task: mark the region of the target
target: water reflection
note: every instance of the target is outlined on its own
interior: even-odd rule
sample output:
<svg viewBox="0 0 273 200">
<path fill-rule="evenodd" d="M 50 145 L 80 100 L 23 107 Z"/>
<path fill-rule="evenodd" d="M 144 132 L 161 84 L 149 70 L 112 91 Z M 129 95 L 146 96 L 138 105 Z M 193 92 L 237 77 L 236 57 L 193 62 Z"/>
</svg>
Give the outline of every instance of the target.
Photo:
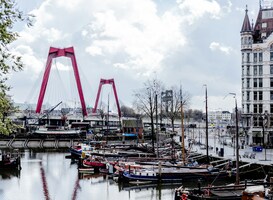
<svg viewBox="0 0 273 200">
<path fill-rule="evenodd" d="M 10 179 L 14 177 L 15 177 L 19 178 L 20 176 L 20 172 L 22 171 L 18 170 L 2 170 L 4 171 L 0 171 L 0 180 L 6 179 Z"/>
<path fill-rule="evenodd" d="M 115 199 L 142 200 L 146 199 L 155 200 L 159 200 L 174 199 L 174 191 L 175 185 L 142 185 L 138 187 L 137 185 L 132 185 L 118 184 L 106 175 L 102 174 L 88 174 L 78 173 L 77 164 L 74 160 L 66 159 L 65 157 L 69 153 L 59 152 L 42 152 L 29 150 L 21 151 L 22 170 L 10 172 L 0 173 L 1 180 L 0 183 L 0 199 L 6 200 L 10 199 L 17 200 L 34 200 L 38 199 L 73 200 L 84 200 L 88 199 L 97 200 L 111 200 Z"/>
</svg>

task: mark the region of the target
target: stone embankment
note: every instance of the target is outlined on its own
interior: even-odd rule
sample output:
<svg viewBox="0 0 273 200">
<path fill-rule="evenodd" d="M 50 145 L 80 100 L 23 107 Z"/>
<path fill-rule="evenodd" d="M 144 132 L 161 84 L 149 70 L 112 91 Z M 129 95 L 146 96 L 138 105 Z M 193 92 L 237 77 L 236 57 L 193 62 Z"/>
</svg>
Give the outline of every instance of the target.
<svg viewBox="0 0 273 200">
<path fill-rule="evenodd" d="M 53 138 L 41 138 L 43 139 L 37 138 L 7 138 L 5 139 L 1 138 L 0 141 L 0 148 L 67 148 L 73 145 L 74 145 L 80 141 L 80 138 L 57 138 L 59 139 Z"/>
</svg>

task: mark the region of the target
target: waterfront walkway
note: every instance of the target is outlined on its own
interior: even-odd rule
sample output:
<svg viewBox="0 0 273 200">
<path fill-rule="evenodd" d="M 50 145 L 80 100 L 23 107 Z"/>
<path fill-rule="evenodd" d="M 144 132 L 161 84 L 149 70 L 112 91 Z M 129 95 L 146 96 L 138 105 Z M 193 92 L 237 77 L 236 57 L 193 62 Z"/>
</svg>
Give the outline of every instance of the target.
<svg viewBox="0 0 273 200">
<path fill-rule="evenodd" d="M 255 152 L 253 151 L 253 147 L 246 145 L 244 147 L 240 146 L 239 153 L 240 157 L 239 158 L 240 161 L 251 163 L 266 165 L 272 165 L 273 163 L 273 149 L 263 149 L 262 152 Z M 236 160 L 236 150 L 233 145 L 227 144 L 229 145 L 224 145 L 220 143 L 218 138 L 217 135 L 212 132 L 211 132 L 209 136 L 209 146 L 213 148 L 209 149 L 209 155 L 215 157 L 226 159 Z M 193 144 L 191 151 L 201 153 L 205 155 L 206 155 L 206 149 L 202 149 L 202 145 L 197 144 Z M 224 155 L 225 156 L 219 156 L 219 152 L 223 147 Z M 251 153 L 253 155 L 254 153 L 255 157 L 256 158 L 250 158 Z M 218 152 L 216 152 L 216 147 L 218 147 Z M 204 141 L 200 143 L 205 143 L 205 142 L 204 138 L 203 140 Z M 185 144 L 186 148 L 189 144 Z M 249 157 L 245 157 L 246 153 Z M 184 140 L 187 141 L 189 140 Z"/>
</svg>

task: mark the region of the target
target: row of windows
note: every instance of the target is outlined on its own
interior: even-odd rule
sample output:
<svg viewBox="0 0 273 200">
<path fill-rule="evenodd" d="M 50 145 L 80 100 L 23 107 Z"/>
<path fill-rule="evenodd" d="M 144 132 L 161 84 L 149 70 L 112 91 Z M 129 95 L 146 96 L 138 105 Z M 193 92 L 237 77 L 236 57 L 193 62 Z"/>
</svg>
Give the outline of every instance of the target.
<svg viewBox="0 0 273 200">
<path fill-rule="evenodd" d="M 253 68 L 252 66 L 242 66 L 242 72 L 243 76 L 244 74 L 245 67 L 246 67 L 246 75 L 263 75 L 263 66 L 261 65 L 254 65 Z M 268 66 L 270 67 L 270 74 L 273 75 L 273 65 Z M 252 67 L 253 69 L 251 69 Z"/>
<path fill-rule="evenodd" d="M 263 79 L 261 78 L 253 78 L 253 87 L 256 88 L 262 88 L 263 86 Z M 246 88 L 250 88 L 251 86 L 251 80 L 252 79 L 248 78 L 246 80 Z M 243 78 L 242 80 L 242 85 L 243 89 L 245 86 L 245 82 Z M 272 80 L 273 82 L 273 79 Z M 273 83 L 272 84 L 273 86 Z"/>
<path fill-rule="evenodd" d="M 251 60 L 251 53 L 242 53 L 242 62 L 249 62 L 253 61 L 252 62 L 256 63 L 259 62 L 263 62 L 263 53 L 261 52 L 257 53 L 253 53 L 253 59 Z M 273 51 L 271 48 L 270 53 L 270 55 L 269 60 L 272 61 L 273 61 Z"/>
<path fill-rule="evenodd" d="M 262 127 L 263 125 L 264 124 L 265 124 L 264 120 L 262 116 L 258 117 L 256 116 L 254 117 L 253 118 L 253 126 L 256 127 Z M 270 121 L 266 124 L 270 127 L 272 127 L 273 125 L 273 117 L 270 117 L 268 120 Z"/>
<path fill-rule="evenodd" d="M 263 75 L 263 66 L 261 65 L 254 65 L 253 67 L 249 66 L 246 66 L 246 75 L 250 75 L 252 74 L 256 76 L 259 75 L 259 76 Z M 242 69 L 242 73 L 244 76 L 244 71 L 245 67 L 243 65 Z M 273 72 L 273 64 L 272 66 L 272 74 Z M 254 69 L 251 69 L 252 68 Z"/>
<path fill-rule="evenodd" d="M 241 40 L 241 44 L 252 44 L 252 37 L 248 36 L 249 37 L 242 37 Z"/>
<path fill-rule="evenodd" d="M 251 95 L 253 95 L 253 98 L 251 98 L 255 101 L 259 101 L 263 100 L 263 92 L 261 91 L 254 91 L 253 93 L 249 91 L 247 91 L 246 94 L 246 100 L 249 101 L 250 101 L 251 97 L 250 99 Z M 273 101 L 273 91 L 270 91 L 270 100 Z M 244 92 L 243 93 L 242 92 L 243 98 L 245 93 Z"/>
<path fill-rule="evenodd" d="M 263 60 L 263 55 L 260 51 L 260 53 L 253 53 L 253 62 L 257 62 L 258 60 L 259 57 L 259 62 L 262 62 Z"/>
<path fill-rule="evenodd" d="M 258 114 L 263 113 L 263 104 L 253 104 L 253 112 L 254 114 Z M 250 104 L 246 104 L 246 113 L 250 113 Z M 243 106 L 243 111 L 244 109 L 244 104 Z"/>
<path fill-rule="evenodd" d="M 263 79 L 261 78 L 253 78 L 253 86 L 254 88 L 263 87 Z M 246 80 L 246 88 L 250 88 L 251 84 L 251 80 L 252 79 L 248 78 Z M 273 88 L 273 77 L 271 78 L 270 79 L 270 87 Z M 244 86 L 244 79 L 242 79 L 242 86 L 244 89 L 245 84 Z"/>
<path fill-rule="evenodd" d="M 254 101 L 263 100 L 263 92 L 261 91 L 254 91 L 252 95 L 253 95 L 253 98 L 252 98 Z M 249 101 L 250 99 L 251 93 L 253 92 L 247 91 L 246 94 L 246 100 Z M 244 91 L 242 94 L 244 98 Z"/>
<path fill-rule="evenodd" d="M 265 113 L 263 111 L 263 104 L 253 104 L 253 113 L 256 114 L 261 114 Z M 246 104 L 246 113 L 251 113 L 250 109 L 251 105 L 250 104 Z M 270 113 L 273 113 L 273 104 L 270 104 Z M 244 111 L 244 107 L 245 107 L 243 104 L 243 109 Z"/>
</svg>

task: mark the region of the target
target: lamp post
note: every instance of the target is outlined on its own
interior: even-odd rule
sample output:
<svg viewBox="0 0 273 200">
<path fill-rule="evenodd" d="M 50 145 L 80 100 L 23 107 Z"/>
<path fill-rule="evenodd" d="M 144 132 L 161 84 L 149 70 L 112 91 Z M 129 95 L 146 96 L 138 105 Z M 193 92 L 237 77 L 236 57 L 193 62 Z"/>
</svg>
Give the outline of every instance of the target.
<svg viewBox="0 0 273 200">
<path fill-rule="evenodd" d="M 235 102 L 235 106 L 236 122 L 236 133 L 235 137 L 236 143 L 236 184 L 238 185 L 240 180 L 239 177 L 239 142 L 238 144 L 239 137 L 238 122 L 238 111 L 237 104 L 236 93 L 229 93 L 229 94 L 234 96 Z"/>
<path fill-rule="evenodd" d="M 266 152 L 265 137 L 265 125 L 267 124 L 268 120 L 267 110 L 266 109 L 264 115 L 263 113 L 262 122 L 262 128 L 263 138 L 262 136 L 263 140 L 263 146 L 265 154 L 265 158 L 264 161 L 267 161 Z"/>
<path fill-rule="evenodd" d="M 185 158 L 186 160 L 185 155 L 185 144 L 184 137 L 185 139 L 184 135 L 185 137 L 184 132 L 184 119 L 183 104 L 182 88 L 181 86 L 180 89 L 180 98 L 181 114 L 181 135 L 182 133 L 181 138 L 182 136 L 181 140 L 182 154 L 182 158 L 183 164 L 184 166 L 186 161 Z"/>
</svg>

